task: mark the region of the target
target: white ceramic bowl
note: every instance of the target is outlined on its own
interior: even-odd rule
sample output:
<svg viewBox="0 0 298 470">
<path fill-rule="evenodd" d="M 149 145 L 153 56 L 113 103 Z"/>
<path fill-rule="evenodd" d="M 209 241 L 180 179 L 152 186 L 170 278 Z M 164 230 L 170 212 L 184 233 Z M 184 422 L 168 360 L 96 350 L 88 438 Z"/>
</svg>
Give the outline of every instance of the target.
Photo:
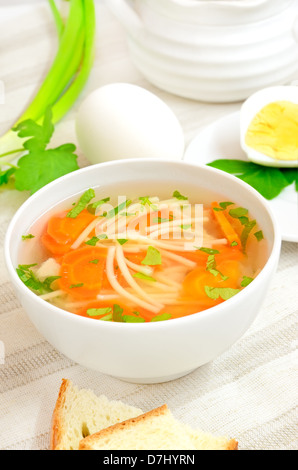
<svg viewBox="0 0 298 470">
<path fill-rule="evenodd" d="M 281 240 L 279 228 L 265 200 L 255 190 L 235 177 L 209 167 L 202 167 L 182 162 L 142 159 L 109 162 L 85 168 L 63 177 L 48 185 L 29 198 L 18 211 L 11 222 L 7 232 L 5 243 L 5 257 L 9 275 L 18 298 L 30 319 L 41 334 L 59 351 L 74 361 L 84 366 L 127 381 L 139 383 L 152 383 L 168 381 L 187 374 L 202 365 L 211 361 L 226 350 L 242 336 L 252 323 L 257 315 L 268 290 L 269 284 L 278 264 Z M 268 242 L 269 252 L 268 260 L 262 271 L 252 283 L 235 296 L 220 305 L 200 313 L 178 319 L 160 322 L 141 324 L 127 324 L 97 321 L 70 313 L 51 305 L 34 294 L 21 282 L 15 271 L 17 265 L 22 236 L 42 214 L 63 200 L 81 193 L 91 187 L 110 187 L 112 182 L 113 188 L 138 186 L 144 194 L 155 194 L 163 188 L 168 193 L 176 189 L 185 194 L 200 192 L 202 199 L 206 200 L 218 193 L 226 200 L 231 200 L 247 208 L 259 223 Z"/>
</svg>

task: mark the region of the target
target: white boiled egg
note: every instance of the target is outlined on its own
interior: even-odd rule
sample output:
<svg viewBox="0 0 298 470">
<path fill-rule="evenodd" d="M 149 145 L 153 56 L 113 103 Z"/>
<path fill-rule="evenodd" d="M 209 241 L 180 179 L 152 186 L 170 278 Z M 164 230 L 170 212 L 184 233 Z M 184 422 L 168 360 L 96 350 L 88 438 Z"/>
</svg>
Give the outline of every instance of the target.
<svg viewBox="0 0 298 470">
<path fill-rule="evenodd" d="M 167 104 L 154 94 L 143 88 L 132 84 L 122 83 L 115 83 L 101 87 L 90 94 L 81 105 L 76 120 L 76 130 L 79 145 L 88 161 L 93 164 L 113 160 L 135 158 L 154 158 L 179 160 L 183 157 L 185 144 L 183 130 L 176 116 Z"/>
</svg>

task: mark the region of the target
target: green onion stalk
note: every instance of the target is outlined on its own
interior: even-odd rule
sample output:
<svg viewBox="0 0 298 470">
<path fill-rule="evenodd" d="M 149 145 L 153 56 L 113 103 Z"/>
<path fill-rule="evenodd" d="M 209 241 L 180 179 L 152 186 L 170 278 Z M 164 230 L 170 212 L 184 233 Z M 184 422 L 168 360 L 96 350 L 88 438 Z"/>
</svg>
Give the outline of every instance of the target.
<svg viewBox="0 0 298 470">
<path fill-rule="evenodd" d="M 13 129 L 21 122 L 31 119 L 38 123 L 41 123 L 48 108 L 52 108 L 53 124 L 61 120 L 74 104 L 82 91 L 89 77 L 93 65 L 94 57 L 96 29 L 96 17 L 94 0 L 70 0 L 70 4 L 68 16 L 65 22 L 63 20 L 54 0 L 48 0 L 53 14 L 59 40 L 58 50 L 46 77 L 33 100 L 7 133 L 0 137 L 0 165 L 8 163 L 18 157 L 22 149 L 24 140 L 19 137 Z"/>
</svg>

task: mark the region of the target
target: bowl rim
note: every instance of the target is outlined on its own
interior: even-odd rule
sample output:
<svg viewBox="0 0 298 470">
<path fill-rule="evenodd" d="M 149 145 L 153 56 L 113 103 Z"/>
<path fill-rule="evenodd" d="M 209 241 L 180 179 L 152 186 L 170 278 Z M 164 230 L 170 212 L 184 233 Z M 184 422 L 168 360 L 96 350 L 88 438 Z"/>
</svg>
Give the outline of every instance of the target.
<svg viewBox="0 0 298 470">
<path fill-rule="evenodd" d="M 217 169 L 210 167 L 197 165 L 190 162 L 160 159 L 141 158 L 139 159 L 127 159 L 117 160 L 95 164 L 85 167 L 63 176 L 46 185 L 31 196 L 21 205 L 14 215 L 10 222 L 6 232 L 4 244 L 4 257 L 7 269 L 13 283 L 20 290 L 34 302 L 42 308 L 45 308 L 76 323 L 93 325 L 94 328 L 102 328 L 105 330 L 121 328 L 122 322 L 115 322 L 101 321 L 81 316 L 65 310 L 52 304 L 41 298 L 24 285 L 18 276 L 12 261 L 9 248 L 13 233 L 14 226 L 21 215 L 29 209 L 32 203 L 49 191 L 73 178 L 79 174 L 87 173 L 103 166 L 110 166 L 125 165 L 138 162 L 139 164 L 144 163 L 166 164 L 179 166 L 185 166 L 198 169 L 220 175 L 234 184 L 241 186 L 259 200 L 259 201 L 269 215 L 273 228 L 273 234 L 272 249 L 264 266 L 258 275 L 251 283 L 238 293 L 229 299 L 220 304 L 199 312 L 194 313 L 186 316 L 163 321 L 140 323 L 126 323 L 125 328 L 132 330 L 153 330 L 165 328 L 175 328 L 180 325 L 205 318 L 209 316 L 221 315 L 228 309 L 250 295 L 257 283 L 267 276 L 267 272 L 271 272 L 279 259 L 281 243 L 282 243 L 281 232 L 275 216 L 267 202 L 256 190 L 246 183 L 234 176 Z"/>
</svg>

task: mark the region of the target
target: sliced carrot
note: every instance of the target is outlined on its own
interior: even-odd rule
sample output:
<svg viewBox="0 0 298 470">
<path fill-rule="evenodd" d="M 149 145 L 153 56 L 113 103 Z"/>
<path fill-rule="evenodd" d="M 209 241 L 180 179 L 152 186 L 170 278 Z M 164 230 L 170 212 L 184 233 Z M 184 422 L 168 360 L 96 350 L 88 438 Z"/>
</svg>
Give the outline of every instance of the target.
<svg viewBox="0 0 298 470">
<path fill-rule="evenodd" d="M 107 253 L 107 249 L 100 247 L 95 247 L 87 246 L 70 252 L 63 256 L 61 262 L 60 279 L 58 280 L 60 288 L 76 299 L 95 299 L 102 287 L 105 268 L 105 261 Z"/>
<path fill-rule="evenodd" d="M 56 257 L 56 256 L 60 256 L 66 254 L 71 248 L 71 243 L 64 244 L 60 244 L 55 241 L 51 236 L 50 237 L 46 231 L 41 237 L 41 241 L 46 250 Z"/>
<path fill-rule="evenodd" d="M 95 218 L 95 216 L 91 214 L 85 209 L 75 218 L 67 217 L 68 211 L 59 214 L 54 216 L 50 219 L 48 223 L 47 232 L 57 243 L 62 244 L 66 244 L 75 241 L 82 232 Z"/>
<path fill-rule="evenodd" d="M 235 248 L 241 249 L 241 242 L 239 237 L 237 233 L 234 229 L 231 224 L 226 217 L 221 208 L 217 202 L 213 202 L 212 201 L 211 206 L 213 210 L 213 213 L 224 235 L 227 239 L 230 245 L 235 243 Z M 219 209 L 218 211 L 213 209 Z"/>
<path fill-rule="evenodd" d="M 199 300 L 204 300 L 208 304 L 210 300 L 210 305 L 214 305 L 214 299 L 208 299 L 204 286 L 237 288 L 240 275 L 240 270 L 238 261 L 232 260 L 224 260 L 215 267 L 220 273 L 228 277 L 224 280 L 220 274 L 214 275 L 204 267 L 200 266 L 188 273 L 183 282 L 183 290 L 187 296 Z"/>
</svg>

